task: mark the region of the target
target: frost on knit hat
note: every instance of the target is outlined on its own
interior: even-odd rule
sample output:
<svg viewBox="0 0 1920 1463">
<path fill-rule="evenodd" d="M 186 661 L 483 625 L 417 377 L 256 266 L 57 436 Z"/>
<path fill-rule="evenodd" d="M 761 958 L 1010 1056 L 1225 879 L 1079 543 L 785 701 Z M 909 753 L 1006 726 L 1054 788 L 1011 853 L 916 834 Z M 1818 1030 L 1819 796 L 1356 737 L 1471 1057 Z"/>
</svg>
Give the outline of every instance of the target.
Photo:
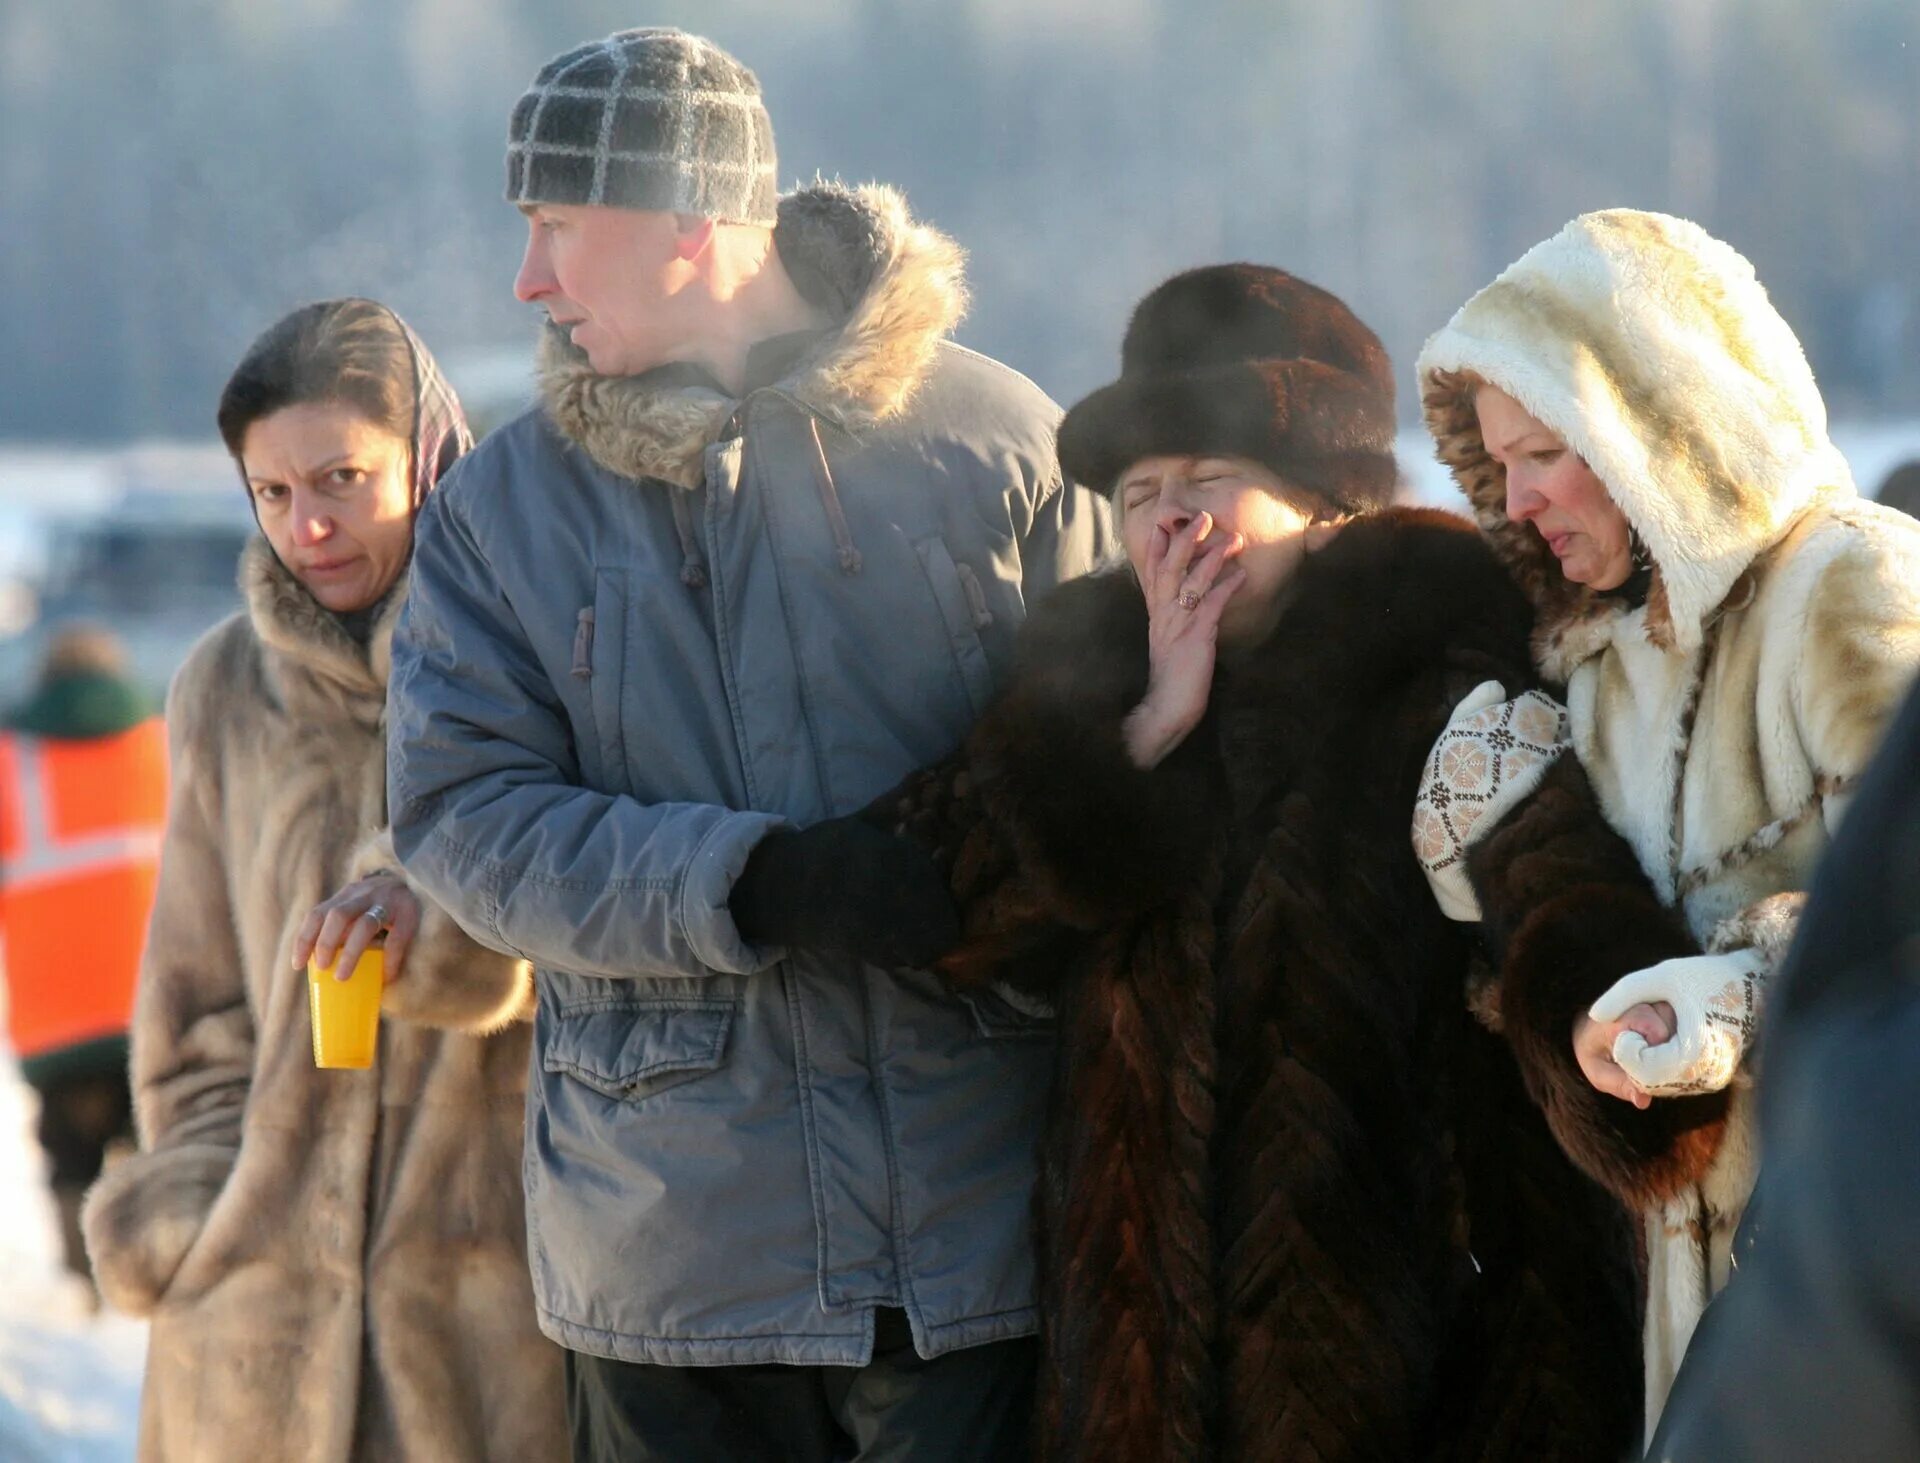
<svg viewBox="0 0 1920 1463">
<path fill-rule="evenodd" d="M 596 205 L 685 213 L 723 221 L 770 226 L 776 221 L 775 150 L 771 124 L 755 75 L 728 53 L 699 37 L 669 27 L 626 30 L 564 53 L 545 64 L 514 108 L 509 127 L 506 198 L 516 204 Z"/>
</svg>

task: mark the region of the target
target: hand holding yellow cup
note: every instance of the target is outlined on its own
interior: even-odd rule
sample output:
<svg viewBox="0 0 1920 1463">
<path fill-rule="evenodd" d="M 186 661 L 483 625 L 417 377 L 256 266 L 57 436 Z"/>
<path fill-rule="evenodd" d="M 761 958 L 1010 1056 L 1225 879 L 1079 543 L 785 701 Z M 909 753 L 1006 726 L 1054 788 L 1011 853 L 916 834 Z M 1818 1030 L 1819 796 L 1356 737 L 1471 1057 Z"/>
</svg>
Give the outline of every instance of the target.
<svg viewBox="0 0 1920 1463">
<path fill-rule="evenodd" d="M 315 1066 L 324 1069 L 363 1069 L 372 1067 L 377 1044 L 382 993 L 385 982 L 384 950 L 377 944 L 364 949 L 347 979 L 335 979 L 333 966 L 322 967 L 308 961 L 311 1023 Z"/>
</svg>

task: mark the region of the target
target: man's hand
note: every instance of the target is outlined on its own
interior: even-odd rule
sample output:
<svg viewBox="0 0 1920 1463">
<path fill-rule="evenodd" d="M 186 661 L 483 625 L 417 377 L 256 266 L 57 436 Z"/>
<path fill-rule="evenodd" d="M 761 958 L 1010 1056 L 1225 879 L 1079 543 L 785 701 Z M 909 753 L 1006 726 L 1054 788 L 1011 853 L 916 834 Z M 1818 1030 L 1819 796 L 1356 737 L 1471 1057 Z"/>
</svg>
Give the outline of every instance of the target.
<svg viewBox="0 0 1920 1463">
<path fill-rule="evenodd" d="M 883 968 L 926 968 L 958 943 L 961 923 L 946 880 L 923 850 L 854 816 L 826 822 L 805 830 L 772 832 L 756 846 L 732 892 L 728 907 L 743 938 L 752 944 L 786 946 L 818 954 L 851 958 Z"/>
</svg>

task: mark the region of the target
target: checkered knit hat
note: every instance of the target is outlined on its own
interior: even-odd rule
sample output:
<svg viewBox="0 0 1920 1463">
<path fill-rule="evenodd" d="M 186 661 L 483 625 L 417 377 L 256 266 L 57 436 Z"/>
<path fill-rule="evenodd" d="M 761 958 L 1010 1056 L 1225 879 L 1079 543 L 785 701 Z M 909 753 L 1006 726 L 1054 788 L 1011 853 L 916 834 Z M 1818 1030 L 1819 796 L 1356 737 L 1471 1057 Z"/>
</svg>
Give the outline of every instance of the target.
<svg viewBox="0 0 1920 1463">
<path fill-rule="evenodd" d="M 642 210 L 671 211 L 770 227 L 776 222 L 775 150 L 772 128 L 755 74 L 726 52 L 701 38 L 670 27 L 626 30 L 563 53 L 543 66 L 512 112 L 507 153 L 507 200 L 516 204 L 602 205 Z"/>
</svg>

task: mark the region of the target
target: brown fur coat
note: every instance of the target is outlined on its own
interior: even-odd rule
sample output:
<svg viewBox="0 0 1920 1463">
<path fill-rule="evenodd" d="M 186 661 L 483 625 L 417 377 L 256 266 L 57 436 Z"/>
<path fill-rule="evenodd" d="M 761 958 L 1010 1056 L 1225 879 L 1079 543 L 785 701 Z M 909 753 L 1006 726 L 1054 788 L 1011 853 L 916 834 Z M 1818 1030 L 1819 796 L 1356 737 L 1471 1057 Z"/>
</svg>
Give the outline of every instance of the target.
<svg viewBox="0 0 1920 1463">
<path fill-rule="evenodd" d="M 947 964 L 955 981 L 1056 1006 L 1061 1041 L 1039 1205 L 1043 1274 L 1042 1455 L 1050 1459 L 1163 1460 L 1616 1459 L 1630 1445 L 1639 1408 L 1629 1245 L 1620 1213 L 1566 1162 L 1524 1094 L 1510 1054 L 1467 1013 L 1471 934 L 1440 915 L 1410 848 L 1408 824 L 1420 767 L 1453 705 L 1483 679 L 1526 684 L 1528 607 L 1470 528 L 1437 514 L 1401 509 L 1358 520 L 1300 570 L 1296 597 L 1265 646 L 1216 677 L 1207 719 L 1164 764 L 1144 773 L 1126 757 L 1120 722 L 1146 688 L 1145 606 L 1129 573 L 1096 576 L 1065 588 L 1028 623 L 1013 683 L 970 740 L 961 772 L 928 774 L 900 790 L 885 814 L 950 857 L 970 939 Z"/>
<path fill-rule="evenodd" d="M 370 1072 L 314 1069 L 305 976 L 288 965 L 293 933 L 310 908 L 356 874 L 395 864 L 383 848 L 387 649 L 401 595 L 385 611 L 367 648 L 355 643 L 256 542 L 242 561 L 249 611 L 209 632 L 178 675 L 167 708 L 175 782 L 131 1036 L 141 1152 L 109 1170 L 89 1196 L 84 1225 L 98 1282 L 116 1308 L 152 1318 L 141 1422 L 141 1458 L 206 1463 L 565 1459 L 568 1453 L 559 1351 L 537 1332 L 527 1269 L 519 1166 L 531 987 L 526 967 L 478 948 L 424 899 L 422 924 L 401 979 L 387 990 L 377 1062 Z"/>
</svg>

